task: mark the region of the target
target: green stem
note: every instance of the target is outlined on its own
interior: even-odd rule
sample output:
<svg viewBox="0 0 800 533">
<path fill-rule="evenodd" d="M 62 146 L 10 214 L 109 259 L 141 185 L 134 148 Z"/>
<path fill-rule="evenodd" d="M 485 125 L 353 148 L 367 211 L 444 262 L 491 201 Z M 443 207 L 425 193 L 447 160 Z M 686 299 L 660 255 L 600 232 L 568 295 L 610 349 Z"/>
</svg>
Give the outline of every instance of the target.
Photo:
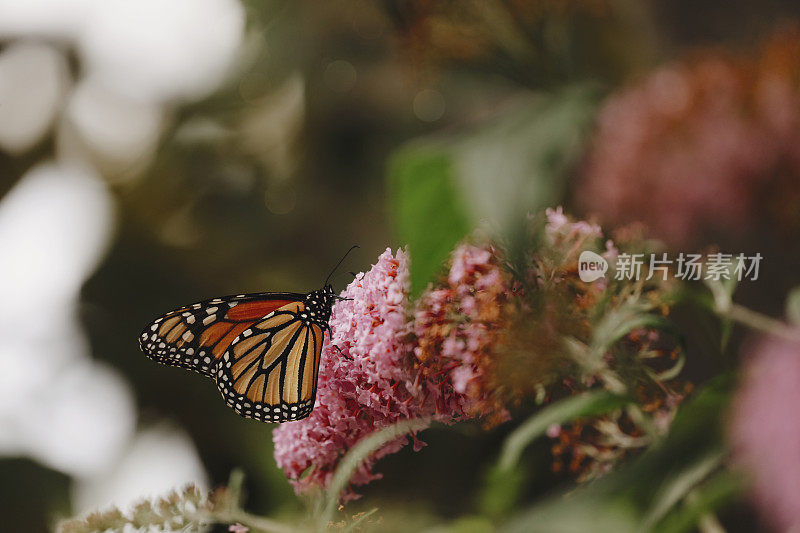
<svg viewBox="0 0 800 533">
<path fill-rule="evenodd" d="M 719 521 L 716 515 L 713 511 L 708 511 L 700 516 L 697 525 L 698 530 L 702 533 L 726 533 L 726 529 L 724 527 Z M 686 497 L 687 502 L 692 503 L 698 499 L 697 492 L 694 489 L 688 493 Z"/>
<path fill-rule="evenodd" d="M 291 533 L 297 529 L 276 521 L 248 513 L 241 509 L 232 509 L 221 511 L 201 513 L 197 516 L 197 522 L 224 524 L 228 525 L 237 523 L 246 526 L 255 532 L 274 533 Z"/>
<path fill-rule="evenodd" d="M 744 307 L 735 303 L 731 303 L 728 309 L 722 309 L 716 308 L 716 312 L 720 315 L 735 321 L 752 329 L 765 332 L 795 342 L 800 342 L 800 329 L 794 328 L 783 322 Z"/>
<path fill-rule="evenodd" d="M 424 430 L 430 426 L 431 420 L 426 418 L 404 420 L 374 432 L 362 439 L 350 449 L 340 462 L 329 484 L 324 507 L 318 521 L 318 530 L 326 530 L 328 524 L 333 521 L 336 508 L 342 492 L 348 484 L 351 477 L 362 463 L 366 459 L 386 443 L 412 432 Z"/>
</svg>

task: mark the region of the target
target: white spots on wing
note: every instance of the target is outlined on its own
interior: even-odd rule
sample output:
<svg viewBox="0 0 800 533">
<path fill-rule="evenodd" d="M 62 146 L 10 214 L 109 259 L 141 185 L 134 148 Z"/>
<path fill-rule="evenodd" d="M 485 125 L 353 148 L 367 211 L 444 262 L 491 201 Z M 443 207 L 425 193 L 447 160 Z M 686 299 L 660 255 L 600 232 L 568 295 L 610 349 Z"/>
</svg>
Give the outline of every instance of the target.
<svg viewBox="0 0 800 533">
<path fill-rule="evenodd" d="M 214 306 L 215 307 L 210 307 L 206 309 L 206 313 L 210 315 L 214 314 L 218 311 L 218 307 Z"/>
<path fill-rule="evenodd" d="M 182 336 L 182 339 L 187 342 L 191 342 L 193 340 L 194 336 L 194 334 L 190 331 L 187 330 Z"/>
<path fill-rule="evenodd" d="M 203 325 L 207 325 L 215 321 L 216 319 L 216 315 L 213 314 L 208 316 L 203 320 Z"/>
<path fill-rule="evenodd" d="M 195 323 L 196 319 L 194 315 L 189 315 L 186 319 L 186 323 L 190 325 Z"/>
</svg>

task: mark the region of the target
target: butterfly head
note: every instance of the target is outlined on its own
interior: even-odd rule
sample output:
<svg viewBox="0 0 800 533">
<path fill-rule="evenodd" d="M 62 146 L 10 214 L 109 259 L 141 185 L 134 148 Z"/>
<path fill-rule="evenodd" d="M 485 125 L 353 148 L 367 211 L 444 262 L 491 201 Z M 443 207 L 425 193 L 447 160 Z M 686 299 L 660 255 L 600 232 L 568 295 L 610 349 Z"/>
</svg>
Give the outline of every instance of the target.
<svg viewBox="0 0 800 533">
<path fill-rule="evenodd" d="M 327 327 L 328 321 L 330 317 L 332 307 L 337 298 L 330 285 L 326 285 L 321 289 L 313 291 L 307 294 L 304 300 L 304 303 L 309 315 L 315 319 L 321 325 Z"/>
</svg>

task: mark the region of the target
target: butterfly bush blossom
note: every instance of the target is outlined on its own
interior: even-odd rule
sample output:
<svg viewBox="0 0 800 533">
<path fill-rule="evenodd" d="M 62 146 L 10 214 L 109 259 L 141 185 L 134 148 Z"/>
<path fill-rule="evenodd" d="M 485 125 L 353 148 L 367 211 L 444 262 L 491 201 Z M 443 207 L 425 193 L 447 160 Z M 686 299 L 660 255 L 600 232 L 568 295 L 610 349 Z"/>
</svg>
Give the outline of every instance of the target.
<svg viewBox="0 0 800 533">
<path fill-rule="evenodd" d="M 756 57 L 708 51 L 665 66 L 609 98 L 600 111 L 596 136 L 577 194 L 579 204 L 611 225 L 642 220 L 655 235 L 675 248 L 684 249 L 710 240 L 738 241 L 762 218 L 773 228 L 798 231 L 800 220 L 796 207 L 800 191 L 800 88 L 796 74 L 800 65 L 800 31 L 780 31 L 766 42 Z"/>
<path fill-rule="evenodd" d="M 329 324 L 333 334 L 322 350 L 317 395 L 314 409 L 309 417 L 301 421 L 285 423 L 273 431 L 276 460 L 299 493 L 315 487 L 327 487 L 340 458 L 363 436 L 404 419 L 424 416 L 406 386 L 411 377 L 404 361 L 410 350 L 407 340 L 409 329 L 406 312 L 409 283 L 407 254 L 401 249 L 395 255 L 387 248 L 370 271 L 356 278 L 340 295 L 353 300 L 338 302 L 333 308 Z M 381 476 L 371 471 L 378 458 L 397 451 L 406 444 L 407 439 L 401 438 L 388 444 L 361 465 L 351 480 L 352 485 L 365 484 Z M 302 473 L 312 467 L 311 471 L 301 478 Z"/>
<path fill-rule="evenodd" d="M 800 524 L 800 434 L 800 421 L 795 410 L 800 402 L 800 344 L 782 340 L 770 339 L 763 341 L 752 349 L 746 369 L 744 381 L 735 401 L 732 412 L 731 436 L 736 458 L 752 473 L 754 496 L 765 518 L 780 531 L 795 530 Z"/>
<path fill-rule="evenodd" d="M 659 315 L 667 313 L 671 283 L 657 278 L 643 284 L 616 281 L 612 272 L 592 283 L 580 280 L 578 260 L 582 251 L 590 249 L 612 264 L 622 249 L 626 253 L 642 249 L 643 235 L 635 228 L 620 228 L 613 241 L 604 237 L 601 227 L 595 223 L 571 218 L 560 207 L 546 210 L 541 245 L 530 252 L 524 269 L 529 293 L 523 297 L 530 309 L 524 314 L 526 318 L 499 355 L 500 377 L 513 398 L 536 392 L 544 403 L 602 388 L 618 393 L 625 389 L 659 433 L 665 434 L 679 405 L 691 389 L 691 385 L 678 379 L 681 357 L 680 345 L 655 329 L 636 328 L 628 332 L 620 342 L 604 343 L 603 360 L 587 365 L 586 353 L 574 347 L 596 345 L 604 330 L 606 317 L 644 313 Z M 623 410 L 550 427 L 547 433 L 552 440 L 553 471 L 568 473 L 582 483 L 606 474 L 622 459 L 643 449 L 651 443 L 651 439 L 638 421 Z M 565 349 L 565 341 L 577 351 Z"/>
<path fill-rule="evenodd" d="M 408 312 L 409 275 L 407 254 L 402 250 L 384 252 L 370 271 L 354 280 L 340 295 L 353 300 L 337 302 L 329 321 L 333 335 L 322 351 L 317 397 L 313 413 L 304 420 L 286 423 L 274 430 L 275 458 L 298 492 L 327 486 L 340 459 L 358 440 L 370 433 L 405 419 L 426 418 L 447 422 L 487 413 L 490 402 L 485 377 L 489 363 L 488 348 L 497 335 L 504 282 L 496 257 L 487 250 L 463 244 L 454 253 L 449 274 L 443 287 L 428 287 L 415 314 Z M 407 445 L 408 438 L 400 438 L 386 445 L 361 465 L 351 480 L 352 485 L 365 484 L 381 476 L 371 470 L 377 460 Z M 452 323 L 448 317 L 453 313 L 461 313 L 461 318 Z M 413 435 L 415 450 L 424 444 Z"/>
<path fill-rule="evenodd" d="M 491 426 L 508 418 L 508 413 L 493 393 L 491 379 L 494 372 L 494 346 L 501 341 L 508 327 L 507 309 L 511 298 L 512 280 L 500 263 L 496 251 L 490 247 L 481 247 L 465 244 L 453 250 L 449 274 L 439 285 L 431 287 L 423 294 L 415 311 L 413 327 L 416 339 L 413 355 L 418 374 L 417 392 L 434 408 L 434 415 L 439 419 L 483 416 Z"/>
<path fill-rule="evenodd" d="M 511 418 L 509 409 L 524 398 L 545 393 L 545 400 L 582 392 L 600 383 L 596 376 L 583 376 L 579 367 L 563 357 L 560 347 L 565 335 L 589 343 L 592 329 L 591 310 L 608 286 L 602 280 L 590 285 L 578 279 L 577 258 L 583 248 L 593 248 L 610 260 L 619 252 L 610 240 L 603 245 L 601 228 L 595 224 L 568 218 L 560 208 L 547 210 L 543 226 L 544 238 L 526 261 L 521 276 L 513 276 L 501 250 L 490 244 L 459 244 L 452 253 L 445 274 L 428 286 L 412 308 L 409 299 L 408 253 L 385 250 L 371 270 L 355 279 L 340 295 L 350 300 L 336 302 L 329 323 L 333 334 L 322 350 L 316 405 L 310 416 L 302 421 L 284 423 L 273 431 L 276 460 L 298 493 L 327 487 L 343 455 L 366 435 L 402 420 L 422 418 L 447 423 L 470 419 L 480 420 L 487 429 Z M 351 480 L 351 486 L 363 485 L 381 476 L 372 470 L 377 460 L 403 448 L 410 440 L 404 436 L 385 445 L 361 465 Z M 585 450 L 589 444 L 583 431 L 561 447 L 567 450 Z M 650 352 L 648 344 L 631 336 L 627 343 Z M 423 445 L 416 435 L 410 435 L 416 450 Z"/>
<path fill-rule="evenodd" d="M 499 351 L 514 337 L 516 322 L 521 315 L 520 304 L 525 293 L 514 280 L 500 250 L 491 245 L 462 244 L 453 251 L 447 276 L 423 294 L 415 309 L 413 328 L 416 340 L 413 352 L 418 381 L 426 389 L 418 394 L 434 405 L 434 416 L 441 420 L 447 419 L 481 418 L 488 428 L 502 422 L 510 417 L 506 406 L 511 396 L 525 396 L 525 391 L 515 389 L 498 377 Z M 559 208 L 546 210 L 545 243 L 548 251 L 559 250 L 576 266 L 579 249 L 584 243 L 603 237 L 599 225 L 585 221 L 573 221 Z M 609 259 L 617 252 L 609 240 L 603 256 Z M 535 278 L 543 273 L 531 264 L 526 274 Z M 587 288 L 597 294 L 605 285 L 601 281 Z M 555 268 L 563 270 L 566 264 L 560 263 Z"/>
</svg>

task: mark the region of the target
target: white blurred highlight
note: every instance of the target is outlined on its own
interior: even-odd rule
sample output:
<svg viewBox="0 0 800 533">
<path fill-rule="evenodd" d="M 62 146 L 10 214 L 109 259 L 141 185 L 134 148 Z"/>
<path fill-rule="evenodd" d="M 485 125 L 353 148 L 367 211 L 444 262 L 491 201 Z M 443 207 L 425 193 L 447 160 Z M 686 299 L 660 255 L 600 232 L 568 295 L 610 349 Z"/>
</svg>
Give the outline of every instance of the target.
<svg viewBox="0 0 800 533">
<path fill-rule="evenodd" d="M 237 0 L 3 0 L 0 4 L 0 38 L 45 37 L 78 43 L 81 58 L 91 75 L 97 76 L 112 89 L 133 98 L 155 101 L 201 98 L 215 88 L 227 73 L 241 43 L 245 26 L 245 11 Z"/>
<path fill-rule="evenodd" d="M 0 37 L 8 38 L 29 37 L 41 37 L 66 39 L 75 37 L 79 32 L 83 24 L 91 14 L 93 8 L 99 0 L 1 0 L 0 5 Z"/>
<path fill-rule="evenodd" d="M 97 3 L 80 39 L 80 50 L 90 73 L 115 91 L 133 98 L 155 101 L 200 98 L 213 90 L 224 77 L 237 51 L 243 35 L 245 19 L 243 7 L 235 0 L 104 0 Z"/>
<path fill-rule="evenodd" d="M 94 269 L 110 241 L 113 221 L 113 203 L 105 184 L 94 174 L 86 169 L 49 163 L 37 166 L 27 173 L 0 203 L 0 248 L 4 256 L 0 264 L 0 292 L 4 301 L 15 303 L 8 306 L 0 306 L 0 324 L 5 325 L 18 320 L 28 321 L 40 315 L 44 304 L 48 310 L 54 304 L 72 303 L 84 281 Z"/>
<path fill-rule="evenodd" d="M 305 97 L 306 93 L 304 80 L 300 74 L 295 73 L 274 90 L 272 94 L 247 109 L 242 118 L 241 127 L 243 134 L 241 143 L 243 148 L 262 162 L 276 179 L 281 181 L 290 178 L 295 169 L 296 159 L 292 153 L 297 138 L 302 129 L 306 110 Z"/>
<path fill-rule="evenodd" d="M 67 105 L 65 120 L 72 129 L 71 133 L 78 137 L 82 142 L 83 147 L 89 150 L 103 162 L 112 165 L 115 169 L 129 167 L 144 159 L 148 159 L 154 154 L 164 121 L 165 113 L 160 105 L 136 99 L 132 99 L 109 90 L 92 80 L 83 80 L 74 88 Z"/>
<path fill-rule="evenodd" d="M 88 341 L 76 317 L 80 289 L 104 256 L 112 235 L 114 205 L 105 184 L 91 168 L 110 175 L 144 168 L 151 161 L 174 104 L 204 97 L 223 82 L 238 55 L 245 25 L 245 12 L 237 0 L 0 0 L 0 39 L 43 39 L 76 48 L 82 77 L 72 89 L 67 61 L 56 46 L 33 43 L 12 43 L 0 52 L 0 149 L 15 154 L 32 149 L 58 120 L 56 147 L 59 163 L 40 164 L 29 171 L 0 203 L 0 333 L 0 456 L 25 456 L 74 477 L 76 508 L 80 511 L 112 503 L 126 505 L 146 494 L 156 495 L 191 481 L 207 486 L 205 472 L 190 438 L 180 431 L 163 428 L 135 434 L 136 411 L 130 387 L 114 369 L 91 359 Z"/>
<path fill-rule="evenodd" d="M 113 205 L 109 194 L 100 178 L 85 169 L 45 163 L 29 171 L 0 203 L 0 298 L 6 304 L 0 307 L 0 407 L 0 454 L 32 457 L 43 464 L 71 475 L 89 475 L 110 467 L 133 432 L 135 416 L 131 391 L 116 372 L 88 357 L 88 343 L 76 320 L 77 297 L 81 286 L 104 254 L 110 239 L 113 222 Z"/>
<path fill-rule="evenodd" d="M 78 480 L 73 489 L 74 510 L 79 513 L 104 508 L 113 505 L 122 509 L 129 509 L 141 499 L 161 496 L 173 490 L 194 482 L 201 490 L 207 490 L 208 480 L 197 452 L 190 438 L 184 432 L 177 429 L 165 427 L 156 427 L 140 433 L 126 450 L 121 460 L 109 471 L 100 476 Z"/>
<path fill-rule="evenodd" d="M 28 420 L 30 425 L 28 429 L 30 452 L 33 458 L 58 470 L 75 475 L 91 475 L 107 468 L 118 460 L 118 453 L 130 438 L 135 424 L 132 394 L 127 384 L 117 372 L 105 365 L 86 360 L 81 362 L 75 361 L 51 378 L 45 389 L 35 403 L 29 405 Z"/>
<path fill-rule="evenodd" d="M 15 154 L 26 151 L 42 138 L 50 127 L 60 107 L 68 82 L 68 71 L 65 59 L 60 52 L 50 46 L 39 44 L 14 44 L 5 49 L 0 55 L 0 149 Z"/>
<path fill-rule="evenodd" d="M 245 11 L 238 0 L 0 0 L 0 39 L 43 38 L 76 48 L 83 77 L 69 97 L 67 112 L 59 122 L 56 145 L 59 158 L 90 163 L 108 178 L 133 177 L 142 172 L 151 161 L 162 132 L 168 121 L 167 111 L 177 103 L 195 100 L 206 96 L 223 83 L 240 57 L 245 27 Z M 56 49 L 45 45 L 12 44 L 0 57 L 0 149 L 15 154 L 28 150 L 46 133 L 60 112 L 70 82 L 66 61 Z"/>
</svg>

